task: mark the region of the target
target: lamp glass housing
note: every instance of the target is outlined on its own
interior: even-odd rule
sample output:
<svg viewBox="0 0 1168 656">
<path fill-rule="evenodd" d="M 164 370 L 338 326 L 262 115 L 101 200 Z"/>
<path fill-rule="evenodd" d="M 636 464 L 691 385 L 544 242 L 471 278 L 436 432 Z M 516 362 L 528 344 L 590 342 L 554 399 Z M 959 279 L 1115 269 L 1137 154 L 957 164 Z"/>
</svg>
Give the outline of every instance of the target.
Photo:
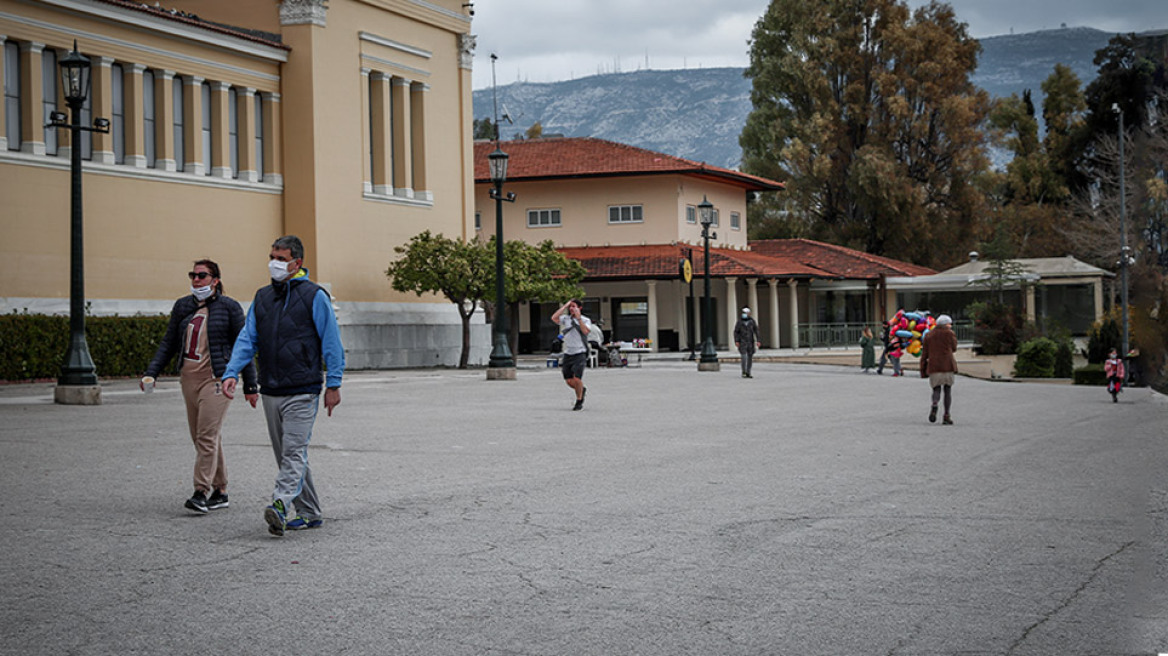
<svg viewBox="0 0 1168 656">
<path fill-rule="evenodd" d="M 707 197 L 703 195 L 703 201 L 698 206 L 701 226 L 707 227 L 711 225 L 713 220 L 713 205 L 709 202 Z"/>
<path fill-rule="evenodd" d="M 84 103 L 89 91 L 90 71 L 91 65 L 89 59 L 77 51 L 75 42 L 74 47 L 58 64 L 62 70 L 62 82 L 64 95 L 67 102 L 78 104 Z"/>
<path fill-rule="evenodd" d="M 488 157 L 490 178 L 496 185 L 500 185 L 506 180 L 507 174 L 509 156 L 498 147 Z"/>
</svg>

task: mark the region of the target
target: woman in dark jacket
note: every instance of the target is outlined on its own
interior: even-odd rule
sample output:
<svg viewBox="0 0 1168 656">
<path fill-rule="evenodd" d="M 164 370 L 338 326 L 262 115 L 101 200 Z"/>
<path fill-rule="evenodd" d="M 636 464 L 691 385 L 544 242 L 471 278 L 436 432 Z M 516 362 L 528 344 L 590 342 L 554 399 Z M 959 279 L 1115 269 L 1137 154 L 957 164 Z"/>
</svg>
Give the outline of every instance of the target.
<svg viewBox="0 0 1168 656">
<path fill-rule="evenodd" d="M 922 378 L 928 378 L 932 393 L 929 421 L 935 423 L 939 404 L 943 393 L 944 401 L 943 425 L 953 424 L 950 412 L 952 400 L 951 391 L 957 371 L 957 363 L 955 355 L 957 348 L 957 338 L 952 329 L 952 318 L 943 314 L 936 320 L 936 326 L 924 337 L 920 360 L 920 374 Z"/>
<path fill-rule="evenodd" d="M 224 295 L 218 264 L 207 259 L 196 261 L 189 275 L 192 294 L 180 298 L 174 303 L 166 333 L 140 384 L 144 391 L 152 391 L 155 378 L 175 354 L 179 354 L 180 377 L 191 437 L 196 449 L 194 473 L 194 495 L 184 503 L 186 508 L 199 513 L 228 507 L 227 475 L 221 441 L 221 426 L 231 400 L 222 394 L 220 380 L 231 357 L 234 343 L 245 322 L 245 316 L 238 302 Z M 258 397 L 254 362 L 243 370 L 245 399 L 255 408 Z"/>
</svg>

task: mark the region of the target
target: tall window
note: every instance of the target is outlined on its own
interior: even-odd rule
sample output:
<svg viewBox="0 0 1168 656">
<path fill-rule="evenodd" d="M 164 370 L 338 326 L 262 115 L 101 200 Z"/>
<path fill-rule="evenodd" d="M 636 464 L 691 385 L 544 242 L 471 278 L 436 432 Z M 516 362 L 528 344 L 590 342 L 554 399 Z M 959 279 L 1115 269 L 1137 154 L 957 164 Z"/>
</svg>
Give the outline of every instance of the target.
<svg viewBox="0 0 1168 656">
<path fill-rule="evenodd" d="M 175 166 L 177 171 L 185 171 L 184 115 L 185 111 L 183 102 L 184 94 L 184 80 L 178 76 L 174 76 L 172 88 L 173 108 L 173 133 Z"/>
<path fill-rule="evenodd" d="M 18 44 L 7 40 L 4 44 L 5 53 L 4 64 L 4 96 L 6 116 L 5 131 L 9 150 L 21 150 L 21 113 L 20 90 L 21 86 L 20 73 L 20 50 Z"/>
<path fill-rule="evenodd" d="M 143 122 L 144 149 L 147 166 L 153 169 L 156 165 L 155 132 L 155 94 L 154 85 L 155 81 L 153 71 L 145 70 L 142 76 L 143 104 L 142 110 Z"/>
<path fill-rule="evenodd" d="M 527 227 L 553 227 L 561 225 L 560 209 L 536 209 L 527 211 Z"/>
<path fill-rule="evenodd" d="M 233 173 L 233 177 L 239 178 L 239 167 L 238 118 L 237 104 L 238 94 L 236 88 L 232 87 L 228 91 L 228 101 L 229 163 Z"/>
<path fill-rule="evenodd" d="M 111 64 L 111 89 L 112 101 L 111 134 L 116 164 L 123 164 L 125 159 L 125 116 L 124 93 L 124 72 L 121 64 Z"/>
<path fill-rule="evenodd" d="M 481 230 L 482 226 L 481 219 L 481 212 L 476 211 L 474 218 L 474 226 L 475 230 Z"/>
<path fill-rule="evenodd" d="M 263 118 L 263 106 L 262 95 L 257 91 L 254 95 L 254 128 L 255 136 L 254 140 L 255 156 L 255 167 L 258 181 L 263 181 L 264 174 L 263 145 L 263 135 L 264 131 Z"/>
<path fill-rule="evenodd" d="M 712 210 L 712 221 L 711 225 L 714 227 L 720 226 L 720 211 L 716 208 Z"/>
<path fill-rule="evenodd" d="M 212 147 L 213 147 L 211 135 L 211 90 L 209 82 L 203 82 L 200 86 L 202 114 L 202 134 L 203 154 L 204 174 L 208 176 L 212 174 Z"/>
<path fill-rule="evenodd" d="M 696 214 L 697 214 L 695 206 L 686 206 L 686 222 L 690 224 L 696 224 Z"/>
<path fill-rule="evenodd" d="M 622 205 L 618 206 L 609 206 L 609 224 L 628 223 L 639 223 L 643 221 L 642 209 L 642 205 Z"/>
<path fill-rule="evenodd" d="M 46 126 L 44 130 L 44 141 L 47 155 L 56 155 L 58 151 L 57 127 L 49 126 L 51 113 L 57 109 L 57 62 L 56 51 L 46 48 L 42 54 L 42 77 L 43 117 L 42 124 Z"/>
<path fill-rule="evenodd" d="M 730 228 L 733 230 L 740 230 L 741 228 L 740 214 L 737 212 L 731 212 L 730 219 Z"/>
</svg>

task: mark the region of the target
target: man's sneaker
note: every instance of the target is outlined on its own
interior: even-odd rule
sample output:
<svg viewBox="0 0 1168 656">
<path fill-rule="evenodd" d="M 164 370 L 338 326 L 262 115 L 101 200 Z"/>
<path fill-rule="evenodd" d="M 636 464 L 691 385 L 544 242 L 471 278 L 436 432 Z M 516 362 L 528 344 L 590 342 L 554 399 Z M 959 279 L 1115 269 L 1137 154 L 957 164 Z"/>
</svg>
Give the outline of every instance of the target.
<svg viewBox="0 0 1168 656">
<path fill-rule="evenodd" d="M 573 411 L 577 411 L 582 410 L 584 402 L 583 398 L 577 399 L 573 407 Z"/>
<path fill-rule="evenodd" d="M 947 414 L 943 416 L 942 424 L 945 425 L 953 425 L 954 423 L 951 418 L 948 414 Z"/>
<path fill-rule="evenodd" d="M 937 406 L 932 406 L 929 415 L 929 423 L 936 423 L 937 412 L 938 410 Z"/>
<path fill-rule="evenodd" d="M 192 496 L 184 504 L 186 508 L 200 514 L 206 514 L 209 510 L 207 504 L 207 500 L 204 492 L 196 490 Z"/>
<path fill-rule="evenodd" d="M 225 492 L 215 489 L 207 500 L 206 507 L 210 510 L 214 510 L 226 508 L 229 506 L 228 496 Z"/>
<path fill-rule="evenodd" d="M 298 515 L 297 517 L 287 522 L 285 528 L 288 530 L 300 530 L 321 528 L 323 522 L 323 518 L 316 518 L 310 520 Z"/>
<path fill-rule="evenodd" d="M 268 529 L 271 534 L 277 536 L 283 536 L 286 525 L 286 518 L 285 508 L 282 500 L 277 499 L 264 510 L 264 518 L 268 525 Z"/>
</svg>

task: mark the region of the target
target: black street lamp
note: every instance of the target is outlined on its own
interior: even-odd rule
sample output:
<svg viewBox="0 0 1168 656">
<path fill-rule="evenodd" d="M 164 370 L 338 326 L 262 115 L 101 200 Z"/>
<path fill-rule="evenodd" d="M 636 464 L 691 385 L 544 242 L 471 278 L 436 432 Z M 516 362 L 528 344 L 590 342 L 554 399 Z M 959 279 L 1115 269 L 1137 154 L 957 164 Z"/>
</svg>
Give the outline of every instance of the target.
<svg viewBox="0 0 1168 656">
<path fill-rule="evenodd" d="M 703 332 L 703 342 L 698 367 L 698 371 L 720 371 L 720 365 L 714 345 L 711 330 L 711 314 L 710 261 L 710 238 L 717 238 L 716 233 L 711 233 L 709 229 L 713 221 L 713 206 L 704 195 L 703 200 L 698 206 L 702 231 L 701 235 L 704 241 L 704 296 L 702 316 Z"/>
<path fill-rule="evenodd" d="M 80 405 L 96 405 L 101 403 L 100 387 L 96 375 L 96 369 L 90 354 L 85 335 L 82 183 L 81 166 L 81 143 L 80 136 L 83 131 L 105 133 L 110 131 L 108 118 L 95 118 L 92 127 L 80 125 L 81 112 L 90 90 L 90 60 L 78 52 L 75 40 L 73 50 L 60 61 L 64 98 L 70 110 L 71 119 L 68 123 L 63 112 L 51 112 L 49 127 L 69 129 L 71 136 L 71 195 L 70 342 L 63 361 L 54 396 L 57 403 Z"/>
<path fill-rule="evenodd" d="M 509 156 L 497 146 L 488 157 L 490 177 L 494 185 L 489 194 L 496 202 L 496 227 L 495 231 L 496 253 L 496 296 L 493 320 L 493 347 L 490 355 L 487 373 L 487 379 L 515 379 L 515 364 L 509 345 L 509 335 L 505 299 L 503 218 L 502 202 L 514 202 L 515 196 L 514 192 L 503 193 L 502 188 L 506 179 Z"/>
</svg>

